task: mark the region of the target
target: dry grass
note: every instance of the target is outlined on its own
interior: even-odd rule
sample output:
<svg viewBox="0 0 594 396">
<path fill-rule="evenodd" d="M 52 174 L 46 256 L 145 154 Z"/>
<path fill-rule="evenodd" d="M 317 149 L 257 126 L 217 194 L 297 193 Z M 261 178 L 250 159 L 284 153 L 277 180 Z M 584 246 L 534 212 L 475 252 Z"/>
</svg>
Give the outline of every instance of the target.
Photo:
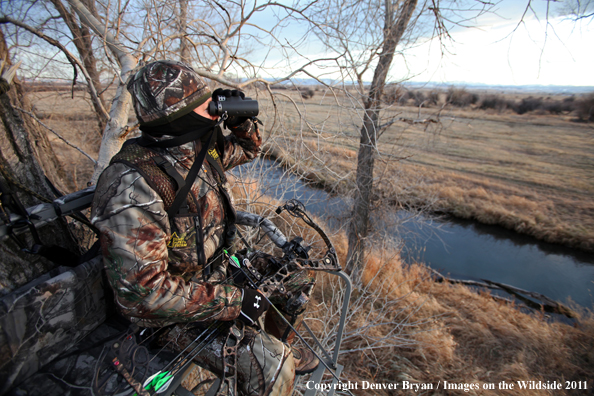
<svg viewBox="0 0 594 396">
<path fill-rule="evenodd" d="M 381 254 L 375 250 L 368 255 L 362 288 L 353 293 L 340 363 L 345 365 L 344 380 L 354 382 L 396 383 L 405 380 L 412 383 L 437 385 L 442 383 L 495 384 L 495 390 L 463 391 L 435 390 L 426 394 L 449 395 L 459 394 L 482 395 L 570 395 L 573 391 L 518 390 L 500 390 L 497 385 L 502 381 L 513 384 L 517 381 L 571 381 L 586 381 L 589 391 L 594 387 L 594 317 L 591 312 L 583 312 L 574 326 L 548 321 L 542 313 L 527 314 L 512 305 L 494 299 L 487 293 L 480 294 L 462 285 L 434 283 L 427 268 L 423 264 L 403 265 L 397 252 L 383 249 Z M 343 285 L 330 275 L 320 274 L 315 294 L 308 315 L 308 322 L 324 344 L 332 344 Z M 258 196 L 257 182 L 249 181 L 244 184 L 240 182 L 234 190 L 239 206 L 271 216 L 278 203 L 270 198 Z M 315 236 L 295 227 L 288 217 L 272 219 L 287 235 L 306 234 L 306 239 L 313 241 Z M 331 237 L 341 262 L 345 262 L 347 246 L 346 236 L 340 232 Z M 407 392 L 357 390 L 356 395 L 380 395 L 407 394 Z"/>
<path fill-rule="evenodd" d="M 594 203 L 591 198 L 594 193 L 594 164 L 593 125 L 571 122 L 568 117 L 530 114 L 522 116 L 510 113 L 496 114 L 479 110 L 456 109 L 442 113 L 438 124 L 418 125 L 397 122 L 381 134 L 375 172 L 375 198 L 379 201 L 410 207 L 423 207 L 431 206 L 431 210 L 490 224 L 497 224 L 546 241 L 589 250 L 594 250 Z M 300 104 L 299 110 L 310 123 L 301 122 L 291 103 L 278 101 L 277 105 L 290 123 L 281 126 L 284 133 L 272 133 L 267 143 L 271 153 L 306 177 L 340 193 L 349 193 L 354 187 L 360 114 L 345 107 L 346 98 L 339 98 L 340 107 L 333 104 L 334 98 L 325 98 L 318 101 L 314 99 Z M 384 118 L 398 117 L 410 120 L 419 118 L 418 108 L 393 107 L 384 111 Z M 436 110 L 423 110 L 420 118 L 437 118 Z"/>
<path fill-rule="evenodd" d="M 526 314 L 512 306 L 495 301 L 487 294 L 478 294 L 464 286 L 434 283 L 423 265 L 403 267 L 398 258 L 385 262 L 372 252 L 365 275 L 366 279 L 372 278 L 375 271 L 379 270 L 382 278 L 393 280 L 389 295 L 400 303 L 392 308 L 401 314 L 396 317 L 406 322 L 405 331 L 398 334 L 403 346 L 373 351 L 373 356 L 366 352 L 351 353 L 340 360 L 348 366 L 344 378 L 353 381 L 398 382 L 404 380 L 437 386 L 438 382 L 460 383 L 495 384 L 496 390 L 462 391 L 435 391 L 428 394 L 527 395 L 574 394 L 570 391 L 498 390 L 498 382 L 514 383 L 518 381 L 587 381 L 590 391 L 594 385 L 594 317 L 586 312 L 575 327 L 564 324 L 547 322 L 540 313 Z M 349 331 L 366 326 L 370 319 L 365 311 L 349 325 Z M 356 394 L 390 395 L 395 393 L 373 390 Z M 385 286 L 379 286 L 382 296 L 387 291 Z M 345 341 L 344 350 L 354 347 Z"/>
<path fill-rule="evenodd" d="M 34 112 L 42 123 L 56 132 L 72 144 L 78 147 L 92 157 L 97 159 L 101 138 L 97 122 L 92 113 L 92 106 L 88 99 L 88 95 L 85 91 L 65 92 L 52 92 L 41 91 L 29 93 L 29 97 L 34 106 Z M 61 162 L 66 172 L 70 177 L 75 190 L 86 188 L 94 169 L 94 163 L 79 152 L 68 145 L 52 132 L 42 127 L 46 131 L 53 148 Z M 30 117 L 24 113 L 23 117 Z"/>
</svg>

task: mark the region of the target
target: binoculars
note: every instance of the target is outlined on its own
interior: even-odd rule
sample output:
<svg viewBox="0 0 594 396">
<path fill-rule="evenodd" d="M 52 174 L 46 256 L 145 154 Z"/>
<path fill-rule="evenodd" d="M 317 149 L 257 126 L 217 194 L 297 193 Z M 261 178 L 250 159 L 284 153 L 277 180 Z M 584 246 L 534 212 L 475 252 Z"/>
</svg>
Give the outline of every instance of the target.
<svg viewBox="0 0 594 396">
<path fill-rule="evenodd" d="M 247 97 L 243 98 L 240 96 L 229 96 L 217 95 L 212 97 L 212 102 L 209 103 L 208 109 L 208 113 L 213 116 L 222 116 L 225 112 L 230 117 L 236 116 L 241 117 L 256 117 L 259 113 L 259 109 L 257 101 Z"/>
</svg>

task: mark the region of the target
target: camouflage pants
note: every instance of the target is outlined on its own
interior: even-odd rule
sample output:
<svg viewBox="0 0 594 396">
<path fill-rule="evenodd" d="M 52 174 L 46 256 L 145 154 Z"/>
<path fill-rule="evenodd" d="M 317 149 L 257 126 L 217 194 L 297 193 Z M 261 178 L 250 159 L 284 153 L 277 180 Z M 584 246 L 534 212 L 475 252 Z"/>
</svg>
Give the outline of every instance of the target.
<svg viewBox="0 0 594 396">
<path fill-rule="evenodd" d="M 264 395 L 287 396 L 292 393 L 295 374 L 294 362 L 290 347 L 273 337 L 262 331 L 257 330 L 251 327 L 245 327 L 243 338 L 237 348 L 237 362 L 236 366 L 237 374 L 237 391 L 243 395 Z M 221 334 L 208 344 L 199 355 L 194 358 L 195 363 L 221 377 L 224 371 L 223 362 L 223 355 L 227 334 Z M 184 331 L 182 325 L 178 325 L 171 330 L 168 337 L 173 343 L 175 349 L 182 350 L 192 343 L 203 330 L 199 328 Z M 192 350 L 193 346 L 187 349 Z"/>
<path fill-rule="evenodd" d="M 271 308 L 266 314 L 264 331 L 251 327 L 245 326 L 243 337 L 237 348 L 237 362 L 236 366 L 237 374 L 237 389 L 239 394 L 252 396 L 259 395 L 287 396 L 292 394 L 295 375 L 295 362 L 289 345 L 292 341 L 294 334 L 289 334 L 286 344 L 278 338 L 285 338 L 289 332 L 287 324 L 275 310 Z M 223 362 L 223 355 L 226 341 L 229 330 L 226 330 L 207 345 L 194 359 L 195 363 L 221 377 L 224 371 Z M 167 340 L 177 352 L 183 350 L 195 340 L 204 331 L 202 326 L 188 329 L 183 325 L 177 325 L 167 334 Z M 285 283 L 288 292 L 291 296 L 300 295 L 311 296 L 315 282 L 315 277 L 312 271 L 301 271 L 290 276 Z M 287 307 L 287 298 L 282 295 L 271 295 L 271 302 L 282 311 L 285 318 L 292 322 L 294 326 L 298 326 L 302 319 L 305 306 L 300 307 L 298 312 L 284 312 Z M 186 350 L 192 350 L 194 344 Z M 261 261 L 257 266 L 265 264 Z"/>
</svg>

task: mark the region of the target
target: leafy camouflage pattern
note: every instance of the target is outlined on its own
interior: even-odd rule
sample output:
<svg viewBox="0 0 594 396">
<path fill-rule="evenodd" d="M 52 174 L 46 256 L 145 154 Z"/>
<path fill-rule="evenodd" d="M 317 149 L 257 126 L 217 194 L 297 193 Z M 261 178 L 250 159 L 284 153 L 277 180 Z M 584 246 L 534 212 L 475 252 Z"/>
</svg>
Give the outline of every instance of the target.
<svg viewBox="0 0 594 396">
<path fill-rule="evenodd" d="M 286 320 L 290 322 L 294 328 L 298 329 L 303 320 L 305 311 L 307 307 L 307 303 L 303 304 L 296 312 L 287 312 L 287 301 L 292 296 L 298 296 L 302 294 L 308 299 L 311 297 L 316 283 L 316 271 L 307 271 L 303 270 L 293 272 L 284 282 L 285 292 L 283 293 L 276 291 L 269 297 L 270 300 L 280 312 L 270 309 L 266 312 L 265 319 L 265 328 L 266 332 L 279 339 L 292 343 L 295 337 L 295 333 L 289 329 Z M 265 273 L 270 266 L 269 259 L 273 256 L 259 252 L 253 257 L 251 263 L 260 273 Z"/>
<path fill-rule="evenodd" d="M 0 363 L 0 396 L 12 391 L 15 386 L 22 384 L 26 385 L 32 381 L 27 379 L 43 367 L 46 371 L 49 364 L 65 351 L 71 349 L 106 320 L 106 308 L 101 259 L 98 257 L 74 268 L 58 267 L 0 299 L 0 355 L 3 359 Z M 17 393 L 19 394 L 44 395 L 49 394 L 36 388 L 30 393 Z M 52 394 L 66 395 L 66 392 Z"/>
<path fill-rule="evenodd" d="M 257 330 L 251 327 L 244 327 L 244 336 L 237 349 L 237 371 L 238 389 L 240 394 L 249 396 L 264 395 L 287 396 L 292 394 L 295 375 L 295 362 L 289 346 L 263 332 Z M 195 363 L 221 377 L 223 368 L 222 359 L 226 336 L 226 332 L 221 334 L 208 344 L 200 354 L 193 359 Z M 167 333 L 164 341 L 178 351 L 182 351 L 196 340 L 199 335 L 203 332 L 203 328 L 186 329 L 182 326 L 178 325 Z M 195 346 L 191 346 L 186 350 L 192 350 Z"/>
<path fill-rule="evenodd" d="M 135 168 L 123 163 L 115 163 L 106 168 L 98 181 L 92 209 L 92 222 L 99 229 L 104 263 L 110 284 L 115 293 L 116 304 L 123 316 L 143 327 L 159 327 L 177 323 L 196 321 L 231 320 L 239 316 L 241 305 L 241 290 L 233 286 L 221 283 L 225 276 L 225 268 L 215 268 L 207 282 L 202 279 L 202 268 L 199 264 L 196 247 L 198 243 L 203 244 L 206 258 L 210 259 L 223 244 L 225 208 L 218 185 L 218 176 L 209 163 L 205 161 L 191 189 L 192 199 L 198 202 L 198 213 L 190 213 L 185 216 L 176 216 L 171 222 L 167 215 L 163 198 Z M 226 170 L 249 161 L 258 156 L 261 138 L 257 125 L 249 120 L 233 130 L 225 139 L 225 149 L 221 161 Z M 197 141 L 169 149 L 160 149 L 160 155 L 172 163 L 177 171 L 185 178 L 193 162 L 195 152 L 201 149 L 201 142 Z M 196 227 L 200 216 L 202 220 L 203 241 L 196 241 Z"/>
<path fill-rule="evenodd" d="M 138 70 L 128 84 L 128 89 L 132 96 L 135 113 L 141 125 L 161 125 L 187 114 L 207 100 L 211 95 L 210 89 L 203 79 L 190 67 L 180 62 L 170 61 L 157 61 L 148 64 Z"/>
<path fill-rule="evenodd" d="M 292 296 L 302 293 L 308 298 L 312 295 L 316 280 L 316 271 L 310 270 L 303 270 L 299 271 L 296 271 L 290 274 L 283 283 L 286 292 L 275 291 L 269 298 L 274 305 L 279 309 L 284 310 L 288 299 Z M 272 256 L 262 252 L 256 252 L 251 258 L 251 264 L 262 274 L 267 273 L 271 267 L 270 260 Z M 294 271 L 296 267 L 290 268 L 292 266 L 289 264 L 289 270 Z"/>
</svg>

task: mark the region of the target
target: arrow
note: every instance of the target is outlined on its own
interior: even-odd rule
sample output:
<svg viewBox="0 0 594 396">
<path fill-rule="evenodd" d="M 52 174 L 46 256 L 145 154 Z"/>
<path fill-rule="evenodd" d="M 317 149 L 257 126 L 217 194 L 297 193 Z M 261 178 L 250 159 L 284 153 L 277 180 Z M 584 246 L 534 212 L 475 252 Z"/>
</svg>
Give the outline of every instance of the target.
<svg viewBox="0 0 594 396">
<path fill-rule="evenodd" d="M 157 393 L 161 393 L 165 391 L 173 380 L 174 376 L 167 371 L 165 372 L 159 372 L 153 375 L 147 379 L 143 385 L 145 389 L 149 391 L 153 390 Z M 133 396 L 137 396 L 135 393 Z"/>
</svg>

